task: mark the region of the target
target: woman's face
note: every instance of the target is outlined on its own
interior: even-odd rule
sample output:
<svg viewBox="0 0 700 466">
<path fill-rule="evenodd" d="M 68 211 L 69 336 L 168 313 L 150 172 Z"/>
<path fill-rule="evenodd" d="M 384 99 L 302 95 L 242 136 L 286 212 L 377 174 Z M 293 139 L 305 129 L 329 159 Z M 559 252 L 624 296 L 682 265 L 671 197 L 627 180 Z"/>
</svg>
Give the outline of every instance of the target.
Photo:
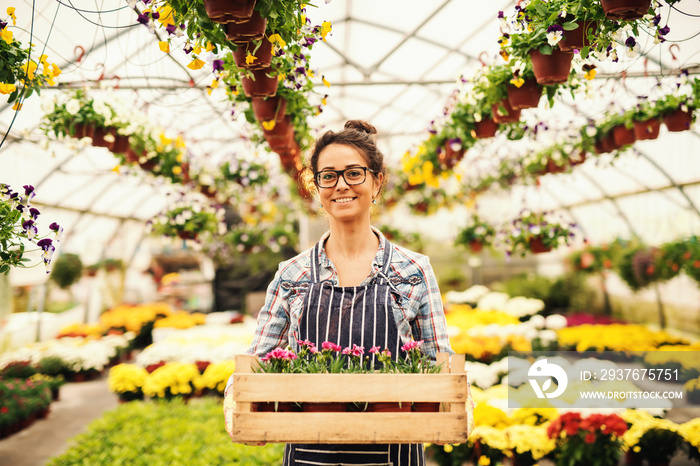
<svg viewBox="0 0 700 466">
<path fill-rule="evenodd" d="M 338 176 L 337 184 L 331 188 L 318 188 L 321 203 L 324 209 L 330 216 L 341 220 L 345 220 L 369 214 L 369 210 L 373 199 L 379 192 L 383 177 L 382 173 L 374 175 L 367 170 L 364 184 L 348 185 L 343 176 Z M 354 167 L 368 167 L 367 161 L 356 149 L 350 146 L 338 144 L 330 144 L 320 154 L 318 160 L 318 171 L 329 170 L 343 170 Z"/>
</svg>

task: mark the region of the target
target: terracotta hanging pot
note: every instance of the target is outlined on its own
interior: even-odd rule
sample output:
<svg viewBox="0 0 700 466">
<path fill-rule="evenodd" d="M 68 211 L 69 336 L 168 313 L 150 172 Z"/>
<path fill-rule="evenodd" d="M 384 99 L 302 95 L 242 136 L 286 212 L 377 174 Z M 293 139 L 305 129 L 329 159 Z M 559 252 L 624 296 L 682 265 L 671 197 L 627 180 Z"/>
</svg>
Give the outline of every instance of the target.
<svg viewBox="0 0 700 466">
<path fill-rule="evenodd" d="M 139 160 L 141 155 L 136 153 L 131 147 L 128 147 L 125 152 L 126 159 L 128 163 L 138 163 Z"/>
<path fill-rule="evenodd" d="M 258 48 L 256 42 L 249 42 L 239 45 L 236 51 L 233 52 L 234 62 L 239 68 L 253 70 L 258 70 L 270 67 L 272 55 L 272 45 L 270 41 L 265 38 L 263 37 Z M 254 59 L 250 64 L 246 62 L 249 52 Z"/>
<path fill-rule="evenodd" d="M 682 131 L 689 130 L 692 122 L 692 113 L 689 111 L 684 111 L 679 109 L 664 117 L 664 123 L 669 131 L 676 132 Z"/>
<path fill-rule="evenodd" d="M 613 135 L 616 146 L 621 147 L 633 144 L 636 140 L 635 135 L 634 128 L 628 128 L 624 125 L 619 125 L 613 128 Z"/>
<path fill-rule="evenodd" d="M 601 5 L 608 19 L 617 20 L 632 20 L 641 19 L 648 11 L 652 0 L 601 0 Z"/>
<path fill-rule="evenodd" d="M 226 38 L 236 44 L 240 44 L 255 40 L 259 40 L 263 38 L 266 30 L 267 20 L 261 16 L 256 10 L 248 20 L 241 22 L 230 22 L 225 25 Z"/>
<path fill-rule="evenodd" d="M 295 141 L 295 132 L 293 127 L 289 126 L 284 133 L 268 134 L 264 134 L 265 139 L 268 143 L 271 149 L 276 152 L 285 151 L 294 147 Z"/>
<path fill-rule="evenodd" d="M 614 134 L 611 130 L 602 140 L 603 147 L 605 153 L 610 153 L 616 150 L 620 149 L 620 146 L 615 142 Z"/>
<path fill-rule="evenodd" d="M 587 157 L 587 155 L 586 151 L 582 150 L 577 156 L 571 157 L 569 159 L 569 164 L 573 167 L 584 163 Z"/>
<path fill-rule="evenodd" d="M 546 165 L 545 173 L 554 174 L 561 173 L 565 172 L 567 168 L 566 163 L 560 166 L 555 161 L 551 159 L 548 159 Z"/>
<path fill-rule="evenodd" d="M 441 163 L 443 165 L 449 169 L 454 167 L 464 156 L 466 150 L 462 147 L 456 150 L 453 148 L 453 144 L 448 141 L 446 141 L 441 150 L 438 154 L 438 159 Z"/>
<path fill-rule="evenodd" d="M 597 30 L 597 21 L 578 21 L 575 23 L 579 26 L 576 29 L 567 31 L 565 29 L 563 37 L 558 44 L 559 49 L 564 52 L 573 53 L 574 49 L 580 50 L 586 46 L 590 46 L 590 42 L 588 39 L 589 32 L 595 34 Z"/>
<path fill-rule="evenodd" d="M 94 130 L 94 126 L 81 123 L 77 123 L 73 125 L 73 134 L 70 135 L 73 137 L 79 139 L 86 137 L 92 137 Z"/>
<path fill-rule="evenodd" d="M 177 233 L 178 237 L 184 240 L 192 240 L 197 239 L 199 233 L 191 231 L 186 231 L 182 230 L 184 231 L 180 231 Z"/>
<path fill-rule="evenodd" d="M 594 143 L 594 151 L 599 155 L 606 153 L 605 143 L 604 142 L 604 138 L 599 138 L 601 139 L 596 139 Z"/>
<path fill-rule="evenodd" d="M 480 253 L 481 252 L 483 248 L 483 243 L 478 240 L 474 240 L 469 243 L 469 248 L 472 252 L 476 253 Z"/>
<path fill-rule="evenodd" d="M 241 81 L 245 95 L 250 98 L 255 97 L 270 97 L 276 94 L 278 83 L 278 79 L 276 75 L 268 76 L 268 74 L 273 73 L 272 67 L 260 70 L 251 70 L 253 77 L 245 76 L 241 77 Z"/>
<path fill-rule="evenodd" d="M 653 118 L 642 122 L 636 121 L 634 123 L 634 130 L 635 136 L 637 140 L 648 140 L 657 139 L 660 131 L 660 122 L 657 118 Z"/>
<path fill-rule="evenodd" d="M 521 115 L 521 111 L 517 110 L 512 107 L 508 98 L 506 98 L 491 106 L 492 111 L 493 119 L 496 123 L 513 123 L 519 121 Z"/>
<path fill-rule="evenodd" d="M 256 97 L 252 99 L 252 108 L 257 121 L 261 122 L 274 120 L 278 122 L 284 120 L 286 110 L 287 102 L 285 98 L 281 96 L 274 96 L 276 97 L 264 98 Z"/>
<path fill-rule="evenodd" d="M 472 130 L 473 136 L 478 139 L 489 138 L 495 136 L 498 129 L 498 125 L 493 119 L 489 118 L 484 118 L 479 122 L 475 122 L 475 126 Z"/>
<path fill-rule="evenodd" d="M 522 85 L 519 88 L 511 84 L 507 85 L 508 100 L 512 108 L 518 110 L 529 108 L 534 108 L 538 106 L 542 93 L 543 87 L 537 83 L 536 79 L 526 79 Z"/>
<path fill-rule="evenodd" d="M 545 55 L 536 50 L 530 51 L 530 55 L 534 73 L 538 83 L 544 85 L 560 84 L 568 81 L 573 54 L 562 52 L 560 50 L 554 49 L 550 55 Z"/>
<path fill-rule="evenodd" d="M 215 22 L 221 23 L 238 22 L 242 22 L 250 19 L 254 11 L 256 0 L 203 0 L 206 12 L 210 19 Z"/>
<path fill-rule="evenodd" d="M 529 244 L 531 252 L 535 254 L 543 253 L 551 251 L 552 248 L 544 245 L 541 237 L 537 236 L 530 239 Z"/>
<path fill-rule="evenodd" d="M 129 147 L 129 137 L 124 135 L 116 134 L 114 142 L 111 149 L 113 153 L 125 153 Z"/>
<path fill-rule="evenodd" d="M 265 137 L 276 136 L 284 136 L 288 134 L 290 128 L 293 129 L 290 116 L 287 116 L 280 121 L 276 121 L 274 127 L 270 129 L 265 129 L 263 126 L 263 133 Z"/>
<path fill-rule="evenodd" d="M 95 128 L 92 137 L 92 145 L 98 147 L 112 148 L 113 141 L 108 141 L 105 137 L 109 134 L 111 134 L 110 128 L 101 127 L 99 128 Z"/>
</svg>

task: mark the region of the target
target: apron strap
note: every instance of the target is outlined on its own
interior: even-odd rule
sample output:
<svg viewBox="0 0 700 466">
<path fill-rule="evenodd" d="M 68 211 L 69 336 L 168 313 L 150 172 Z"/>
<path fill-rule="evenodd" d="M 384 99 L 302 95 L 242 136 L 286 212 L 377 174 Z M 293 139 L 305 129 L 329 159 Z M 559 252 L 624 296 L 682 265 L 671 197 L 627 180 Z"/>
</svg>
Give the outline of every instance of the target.
<svg viewBox="0 0 700 466">
<path fill-rule="evenodd" d="M 386 237 L 382 237 L 383 255 L 383 264 L 378 275 L 380 278 L 380 283 L 384 282 L 394 288 L 388 278 L 388 274 L 389 272 L 394 250 L 393 245 Z M 311 268 L 312 282 L 316 283 L 320 282 L 320 265 L 319 260 L 322 240 L 319 240 L 314 246 L 312 250 L 312 257 L 310 261 Z"/>
</svg>

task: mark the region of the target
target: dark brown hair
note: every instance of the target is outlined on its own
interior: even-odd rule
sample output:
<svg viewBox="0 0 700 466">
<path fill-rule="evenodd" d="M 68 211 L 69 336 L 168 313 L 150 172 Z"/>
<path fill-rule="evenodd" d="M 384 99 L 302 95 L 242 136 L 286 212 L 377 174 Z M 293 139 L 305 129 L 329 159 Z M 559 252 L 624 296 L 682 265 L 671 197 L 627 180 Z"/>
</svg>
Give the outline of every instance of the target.
<svg viewBox="0 0 700 466">
<path fill-rule="evenodd" d="M 386 182 L 386 167 L 384 163 L 384 157 L 380 150 L 378 149 L 374 135 L 377 131 L 375 127 L 363 120 L 350 120 L 345 123 L 343 130 L 336 132 L 330 130 L 326 132 L 316 140 L 310 160 L 310 166 L 313 177 L 318 170 L 318 161 L 320 153 L 328 146 L 334 144 L 341 144 L 355 148 L 367 162 L 368 166 L 376 175 L 380 173 L 384 174 L 384 182 Z"/>
</svg>

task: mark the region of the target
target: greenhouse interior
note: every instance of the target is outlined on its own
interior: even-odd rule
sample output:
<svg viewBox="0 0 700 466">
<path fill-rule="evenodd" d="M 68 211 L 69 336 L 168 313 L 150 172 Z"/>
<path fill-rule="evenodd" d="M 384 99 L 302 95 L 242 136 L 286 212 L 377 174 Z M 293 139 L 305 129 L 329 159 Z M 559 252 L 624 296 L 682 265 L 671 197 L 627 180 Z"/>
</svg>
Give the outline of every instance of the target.
<svg viewBox="0 0 700 466">
<path fill-rule="evenodd" d="M 220 465 L 337 464 L 564 466 L 678 466 L 700 464 L 700 160 L 700 3 L 696 0 L 434 0 L 125 0 L 106 2 L 71 0 L 6 1 L 0 11 L 0 465 Z M 384 462 L 339 458 L 317 462 L 302 460 L 305 446 L 388 452 Z M 374 337 L 366 320 L 353 323 L 357 292 L 374 303 Z M 375 269 L 337 260 L 369 248 Z M 383 157 L 383 169 L 373 169 L 374 156 L 347 136 L 369 141 Z M 372 238 L 371 248 L 348 233 L 358 225 Z M 320 163 L 342 153 L 360 165 Z M 334 273 L 329 298 L 318 268 Z M 341 345 L 342 327 L 349 315 L 350 339 Z M 376 308 L 396 317 L 381 327 Z M 353 268 L 364 271 L 357 281 L 347 279 Z M 379 346 L 376 329 L 392 337 Z M 331 196 L 352 195 L 346 207 Z"/>
</svg>

